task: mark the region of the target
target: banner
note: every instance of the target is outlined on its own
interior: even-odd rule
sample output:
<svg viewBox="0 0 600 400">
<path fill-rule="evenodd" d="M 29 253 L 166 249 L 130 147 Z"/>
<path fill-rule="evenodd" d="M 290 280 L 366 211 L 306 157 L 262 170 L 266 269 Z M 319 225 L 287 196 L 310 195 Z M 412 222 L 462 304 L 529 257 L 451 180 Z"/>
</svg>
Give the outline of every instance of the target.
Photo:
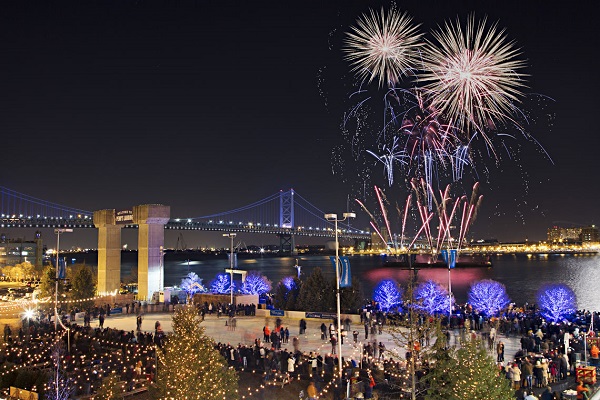
<svg viewBox="0 0 600 400">
<path fill-rule="evenodd" d="M 340 278 L 340 282 L 339 286 L 342 287 L 351 287 L 352 285 L 351 278 L 351 274 L 349 258 L 346 256 L 342 256 L 344 257 L 340 257 L 341 269 Z"/>
<path fill-rule="evenodd" d="M 451 269 L 454 269 L 456 265 L 457 254 L 457 250 L 453 249 L 451 249 L 449 253 L 448 267 Z"/>
<path fill-rule="evenodd" d="M 58 278 L 62 280 L 66 279 L 66 264 L 64 256 L 63 258 L 59 258 L 59 265 Z"/>
<path fill-rule="evenodd" d="M 351 279 L 351 275 L 349 258 L 347 256 L 338 257 L 340 261 L 340 265 L 339 278 L 340 278 L 339 285 L 341 287 L 352 287 Z M 330 259 L 334 268 L 336 268 L 335 256 L 330 256 Z"/>
<path fill-rule="evenodd" d="M 273 310 L 270 310 L 270 315 L 273 316 L 282 316 L 282 318 L 285 314 L 284 310 L 275 309 L 271 309 Z"/>
<path fill-rule="evenodd" d="M 238 266 L 238 262 L 237 253 L 234 253 L 233 264 L 233 268 L 237 268 Z M 231 253 L 227 253 L 228 260 L 229 264 L 227 265 L 231 265 Z"/>
<path fill-rule="evenodd" d="M 444 249 L 442 250 L 441 251 L 441 255 L 443 260 L 447 265 L 448 263 L 448 250 Z"/>
</svg>

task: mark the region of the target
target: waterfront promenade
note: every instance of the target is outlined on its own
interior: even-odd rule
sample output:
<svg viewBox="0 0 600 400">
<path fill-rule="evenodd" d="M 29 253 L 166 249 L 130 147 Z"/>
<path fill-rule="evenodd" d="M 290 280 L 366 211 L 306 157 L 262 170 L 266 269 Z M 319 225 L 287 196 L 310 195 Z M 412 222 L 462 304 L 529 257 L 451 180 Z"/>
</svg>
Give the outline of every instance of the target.
<svg viewBox="0 0 600 400">
<path fill-rule="evenodd" d="M 266 325 L 273 329 L 276 317 L 252 316 L 236 317 L 236 330 L 230 330 L 226 324 L 227 318 L 207 314 L 201 325 L 206 330 L 206 334 L 218 342 L 234 345 L 239 343 L 248 344 L 253 344 L 256 338 L 262 339 L 263 335 L 262 328 Z M 292 337 L 299 337 L 299 350 L 304 353 L 317 352 L 324 354 L 331 353 L 331 344 L 327 341 L 321 340 L 320 331 L 320 326 L 323 321 L 328 327 L 331 320 L 306 319 L 307 325 L 306 334 L 299 335 L 299 320 L 281 317 L 284 327 L 288 327 L 290 331 L 290 342 L 282 345 L 282 349 L 292 350 Z M 359 361 L 362 345 L 365 341 L 365 331 L 363 326 L 359 324 L 353 324 L 350 332 L 342 347 L 343 358 Z M 403 359 L 406 351 L 402 343 L 398 343 L 385 327 L 382 334 L 369 335 L 369 342 L 382 342 L 386 349 L 386 358 Z M 143 314 L 142 331 L 154 332 L 155 323 L 159 321 L 163 330 L 168 333 L 172 331 L 172 313 L 159 312 Z M 131 314 L 127 315 L 113 315 L 105 320 L 104 327 L 108 327 L 130 331 L 136 329 L 136 315 Z M 498 339 L 503 341 L 505 345 L 505 362 L 513 361 L 515 355 L 520 349 L 520 337 L 515 336 L 507 337 L 500 335 Z M 574 387 L 574 378 L 558 383 L 556 388 Z M 457 330 L 451 334 L 450 345 L 458 344 L 459 339 Z M 359 332 L 358 344 L 354 344 L 351 333 L 354 329 Z M 600 393 L 596 393 L 592 400 L 600 400 Z M 92 321 L 92 327 L 98 327 L 98 320 Z M 540 393 L 542 388 L 535 391 Z"/>
</svg>

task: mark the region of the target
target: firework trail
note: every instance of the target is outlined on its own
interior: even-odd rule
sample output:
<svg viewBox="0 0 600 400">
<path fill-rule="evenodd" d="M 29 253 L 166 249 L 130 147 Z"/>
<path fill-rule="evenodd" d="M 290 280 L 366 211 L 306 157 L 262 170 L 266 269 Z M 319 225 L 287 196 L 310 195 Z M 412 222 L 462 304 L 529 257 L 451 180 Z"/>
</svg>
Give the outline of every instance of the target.
<svg viewBox="0 0 600 400">
<path fill-rule="evenodd" d="M 521 88 L 525 86 L 522 77 L 518 72 L 526 64 L 517 58 L 521 51 L 515 47 L 514 42 L 508 41 L 504 30 L 498 30 L 496 23 L 488 27 L 485 19 L 477 24 L 473 16 L 469 16 L 464 31 L 458 19 L 455 24 L 447 23 L 432 35 L 437 43 L 429 41 L 423 54 L 424 62 L 424 71 L 418 76 L 438 110 L 470 138 L 474 132 L 480 132 L 488 145 L 493 149 L 492 143 L 486 132 L 495 128 L 496 121 L 511 120 L 516 109 L 514 105 L 522 96 Z"/>
<path fill-rule="evenodd" d="M 476 217 L 477 211 L 481 203 L 483 196 L 477 194 L 479 186 L 479 182 L 476 182 L 473 187 L 471 197 L 468 202 L 465 197 L 465 202 L 463 205 L 463 210 L 457 247 L 457 250 L 460 250 L 464 239 L 469 229 Z"/>
<path fill-rule="evenodd" d="M 346 54 L 345 58 L 350 62 L 352 69 L 361 80 L 370 82 L 377 79 L 380 87 L 387 85 L 391 87 L 397 83 L 402 76 L 410 73 L 419 55 L 419 48 L 423 45 L 417 25 L 412 25 L 412 17 L 393 9 L 386 14 L 383 7 L 378 15 L 374 10 L 358 19 L 357 26 L 352 27 L 352 31 L 347 33 L 344 50 Z"/>
</svg>

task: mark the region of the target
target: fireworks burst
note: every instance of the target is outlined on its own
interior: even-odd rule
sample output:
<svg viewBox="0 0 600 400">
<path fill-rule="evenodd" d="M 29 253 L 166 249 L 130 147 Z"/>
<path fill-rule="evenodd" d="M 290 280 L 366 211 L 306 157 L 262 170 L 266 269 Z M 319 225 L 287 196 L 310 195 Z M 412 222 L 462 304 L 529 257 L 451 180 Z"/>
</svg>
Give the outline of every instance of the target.
<svg viewBox="0 0 600 400">
<path fill-rule="evenodd" d="M 369 14 L 365 14 L 357 21 L 357 25 L 348 33 L 345 42 L 346 59 L 351 63 L 353 71 L 363 80 L 371 81 L 378 79 L 380 88 L 387 84 L 390 88 L 395 85 L 403 75 L 407 75 L 413 68 L 421 45 L 421 33 L 417 31 L 418 25 L 412 25 L 412 17 L 393 9 L 386 14 L 382 7 L 380 14 L 371 9 Z"/>
<path fill-rule="evenodd" d="M 524 61 L 517 59 L 521 52 L 514 47 L 514 43 L 507 40 L 504 30 L 498 30 L 496 24 L 487 28 L 485 19 L 477 24 L 473 15 L 467 21 L 464 31 L 458 20 L 455 25 L 446 23 L 444 28 L 432 33 L 439 45 L 429 42 L 424 53 L 424 63 L 425 71 L 419 76 L 436 107 L 452 124 L 459 127 L 468 139 L 476 132 L 480 132 L 490 147 L 492 143 L 485 133 L 495 127 L 495 121 L 511 120 L 515 110 L 514 102 L 518 102 L 522 94 L 520 90 L 524 85 L 522 77 L 517 71 L 525 66 Z"/>
</svg>

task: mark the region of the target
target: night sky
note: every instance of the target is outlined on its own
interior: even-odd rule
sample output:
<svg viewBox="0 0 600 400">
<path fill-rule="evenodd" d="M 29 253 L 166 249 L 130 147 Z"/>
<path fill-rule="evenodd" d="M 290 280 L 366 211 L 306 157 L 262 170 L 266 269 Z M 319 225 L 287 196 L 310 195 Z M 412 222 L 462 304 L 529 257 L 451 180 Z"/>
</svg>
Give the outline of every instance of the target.
<svg viewBox="0 0 600 400">
<path fill-rule="evenodd" d="M 354 104 L 349 97 L 356 83 L 341 50 L 343 35 L 364 12 L 390 3 L 355 1 L 262 2 L 186 1 L 138 1 L 7 1 L 0 3 L 0 129 L 3 139 L 0 185 L 43 199 L 91 211 L 106 208 L 126 209 L 138 204 L 158 203 L 170 205 L 172 217 L 196 217 L 239 207 L 291 187 L 324 211 L 344 212 L 348 198 L 361 197 L 360 186 L 384 183 L 382 170 L 373 169 L 372 182 L 353 179 L 351 164 L 342 175 L 332 155 L 344 142 L 340 127 L 344 113 Z M 516 153 L 478 166 L 484 200 L 471 236 L 504 240 L 544 239 L 548 226 L 599 224 L 598 136 L 599 44 L 597 2 L 579 2 L 560 8 L 547 1 L 411 1 L 395 3 L 427 32 L 445 22 L 474 13 L 502 26 L 522 50 L 528 85 L 523 105 L 529 123 L 525 128 L 551 157 L 551 161 L 533 141 L 517 138 Z M 188 245 L 226 245 L 227 240 L 217 235 L 189 235 Z M 94 246 L 95 235 L 92 231 L 65 238 L 65 245 Z M 391 201 L 404 201 L 402 190 L 389 190 Z M 174 236 L 168 236 L 167 245 L 174 245 Z M 276 238 L 260 238 L 274 243 Z"/>
</svg>

